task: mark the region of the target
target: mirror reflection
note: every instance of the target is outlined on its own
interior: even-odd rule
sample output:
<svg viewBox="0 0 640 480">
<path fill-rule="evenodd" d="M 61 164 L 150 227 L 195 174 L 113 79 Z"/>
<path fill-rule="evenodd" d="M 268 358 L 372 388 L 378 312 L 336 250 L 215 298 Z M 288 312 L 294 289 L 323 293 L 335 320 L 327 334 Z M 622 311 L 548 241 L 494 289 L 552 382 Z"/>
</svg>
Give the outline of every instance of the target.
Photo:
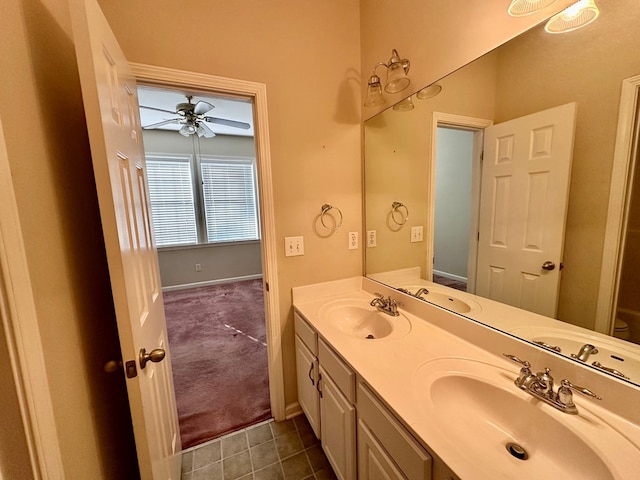
<svg viewBox="0 0 640 480">
<path fill-rule="evenodd" d="M 428 88 L 438 94 L 422 99 L 415 95 L 400 108 L 388 109 L 365 122 L 366 276 L 414 294 L 422 287 L 424 299 L 546 347 L 561 347 L 562 354 L 578 356 L 584 346 L 594 344 L 600 351 L 578 360 L 616 374 L 624 374 L 640 384 L 640 368 L 634 372 L 636 358 L 640 361 L 640 340 L 640 240 L 638 187 L 632 188 L 638 113 L 637 93 L 640 83 L 639 28 L 640 6 L 632 0 L 601 0 L 599 20 L 584 28 L 567 34 L 550 35 L 540 25 L 455 72 Z M 624 80 L 627 92 L 632 91 L 631 100 L 621 105 Z M 619 248 L 621 263 L 606 263 Z M 609 202 L 611 188 L 623 200 Z M 503 304 L 520 307 L 515 316 Z"/>
</svg>

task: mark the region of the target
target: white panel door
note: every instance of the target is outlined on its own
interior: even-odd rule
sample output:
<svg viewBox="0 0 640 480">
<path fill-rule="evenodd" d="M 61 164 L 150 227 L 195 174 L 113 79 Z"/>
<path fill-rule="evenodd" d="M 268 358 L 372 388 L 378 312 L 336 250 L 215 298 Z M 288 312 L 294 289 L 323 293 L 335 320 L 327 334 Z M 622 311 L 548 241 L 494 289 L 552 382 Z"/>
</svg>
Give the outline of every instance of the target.
<svg viewBox="0 0 640 480">
<path fill-rule="evenodd" d="M 550 317 L 556 316 L 566 217 L 575 126 L 576 104 L 571 103 L 488 127 L 485 131 L 485 142 L 480 209 L 480 226 L 476 294 L 486 297 Z"/>
<path fill-rule="evenodd" d="M 158 267 L 157 253 L 152 240 L 145 176 L 144 152 L 142 145 L 135 80 L 108 24 L 95 0 L 70 0 L 75 43 L 99 203 L 123 362 L 126 362 L 127 386 L 141 475 L 144 480 L 180 479 L 179 452 L 181 448 Z M 144 348 L 147 352 L 161 348 L 167 353 L 163 361 L 143 363 L 139 357 Z M 95 321 L 111 321 L 107 318 Z"/>
</svg>

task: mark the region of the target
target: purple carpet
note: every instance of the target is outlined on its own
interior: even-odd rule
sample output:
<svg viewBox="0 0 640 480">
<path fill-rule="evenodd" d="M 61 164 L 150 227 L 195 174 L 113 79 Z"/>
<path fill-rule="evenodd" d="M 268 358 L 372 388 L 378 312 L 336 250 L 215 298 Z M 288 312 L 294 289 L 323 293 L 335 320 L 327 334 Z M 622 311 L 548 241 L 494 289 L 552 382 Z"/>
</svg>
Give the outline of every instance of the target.
<svg viewBox="0 0 640 480">
<path fill-rule="evenodd" d="M 164 294 L 164 300 L 182 444 L 184 449 L 269 418 L 270 411 L 264 308 L 261 279 L 168 292 Z"/>
</svg>

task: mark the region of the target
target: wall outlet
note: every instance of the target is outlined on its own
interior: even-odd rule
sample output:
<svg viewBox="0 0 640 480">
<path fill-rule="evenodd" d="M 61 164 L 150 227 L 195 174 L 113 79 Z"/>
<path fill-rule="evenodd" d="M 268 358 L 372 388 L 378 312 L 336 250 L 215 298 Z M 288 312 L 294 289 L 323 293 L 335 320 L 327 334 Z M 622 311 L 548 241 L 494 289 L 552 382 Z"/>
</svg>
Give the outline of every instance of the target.
<svg viewBox="0 0 640 480">
<path fill-rule="evenodd" d="M 304 241 L 303 236 L 296 236 L 294 237 L 285 237 L 285 254 L 287 257 L 294 256 L 299 256 L 304 255 Z"/>
<path fill-rule="evenodd" d="M 202 270 L 202 265 L 200 263 L 196 263 L 194 267 L 196 272 L 201 272 Z"/>
<path fill-rule="evenodd" d="M 369 248 L 376 247 L 377 245 L 377 231 L 375 230 L 371 230 L 367 231 L 367 247 Z"/>
<path fill-rule="evenodd" d="M 411 227 L 411 242 L 419 242 L 423 241 L 423 226 L 413 226 L 415 227 Z"/>
<path fill-rule="evenodd" d="M 349 232 L 348 237 L 349 241 L 348 246 L 349 249 L 358 249 L 358 245 L 359 241 L 358 236 L 358 232 Z"/>
</svg>

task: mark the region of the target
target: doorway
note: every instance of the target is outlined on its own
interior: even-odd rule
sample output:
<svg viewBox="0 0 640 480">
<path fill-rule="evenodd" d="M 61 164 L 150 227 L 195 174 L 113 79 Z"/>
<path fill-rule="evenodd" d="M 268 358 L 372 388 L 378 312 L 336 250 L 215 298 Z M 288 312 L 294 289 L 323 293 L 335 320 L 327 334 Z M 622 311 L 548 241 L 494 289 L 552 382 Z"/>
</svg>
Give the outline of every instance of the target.
<svg viewBox="0 0 640 480">
<path fill-rule="evenodd" d="M 432 239 L 431 251 L 429 257 L 432 261 L 431 269 L 433 282 L 471 293 L 475 293 L 477 250 L 482 169 L 482 157 L 484 129 L 492 124 L 491 120 L 434 112 L 432 134 L 432 166 L 430 190 L 431 196 L 430 230 L 434 234 L 426 237 Z M 451 255 L 449 251 L 453 241 L 456 247 L 455 254 Z"/>
<path fill-rule="evenodd" d="M 138 94 L 154 240 L 157 247 L 179 423 L 183 448 L 189 448 L 270 418 L 269 380 L 262 273 L 262 246 L 259 221 L 260 204 L 257 183 L 256 150 L 253 126 L 253 106 L 250 98 L 221 95 L 214 92 L 138 84 Z"/>
</svg>

